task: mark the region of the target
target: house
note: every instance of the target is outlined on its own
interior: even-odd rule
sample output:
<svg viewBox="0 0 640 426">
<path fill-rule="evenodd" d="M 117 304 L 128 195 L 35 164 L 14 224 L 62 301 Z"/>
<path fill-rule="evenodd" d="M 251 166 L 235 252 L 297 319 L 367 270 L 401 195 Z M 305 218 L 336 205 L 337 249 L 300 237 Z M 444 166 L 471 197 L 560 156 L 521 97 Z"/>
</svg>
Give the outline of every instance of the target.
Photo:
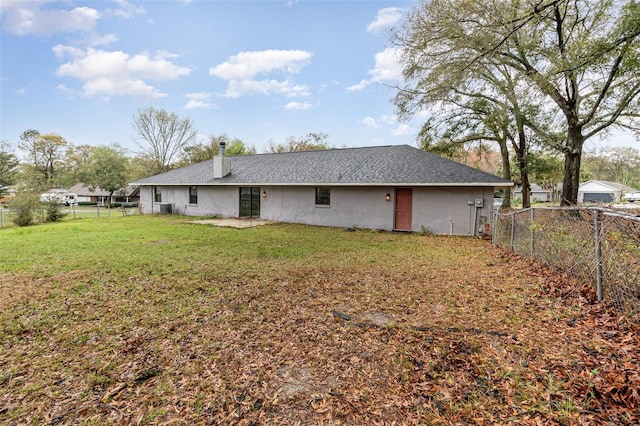
<svg viewBox="0 0 640 426">
<path fill-rule="evenodd" d="M 530 184 L 531 191 L 530 198 L 532 202 L 549 202 L 553 200 L 553 189 L 545 189 L 540 186 L 536 184 Z M 513 191 L 513 198 L 522 200 L 522 186 L 516 186 Z"/>
<path fill-rule="evenodd" d="M 625 193 L 632 192 L 638 192 L 638 190 L 628 186 L 614 182 L 591 180 L 580 185 L 578 191 L 578 203 L 584 203 L 595 202 L 606 203 L 618 201 L 621 201 Z"/>
<path fill-rule="evenodd" d="M 96 203 L 102 205 L 109 202 L 109 192 L 99 187 L 92 188 L 83 183 L 78 183 L 67 190 L 67 192 L 77 194 L 78 198 L 78 202 L 87 202 Z M 115 192 L 111 198 L 111 202 L 137 203 L 139 200 L 139 187 L 129 185 L 121 190 Z"/>
<path fill-rule="evenodd" d="M 213 159 L 133 182 L 140 187 L 140 211 L 144 214 L 168 212 L 192 216 L 219 215 L 223 217 L 254 217 L 274 221 L 340 227 L 353 227 L 384 230 L 427 231 L 440 234 L 475 235 L 488 230 L 494 190 L 498 187 L 512 186 L 511 182 L 499 177 L 406 145 L 339 149 L 226 157 L 222 143 L 219 155 Z"/>
</svg>

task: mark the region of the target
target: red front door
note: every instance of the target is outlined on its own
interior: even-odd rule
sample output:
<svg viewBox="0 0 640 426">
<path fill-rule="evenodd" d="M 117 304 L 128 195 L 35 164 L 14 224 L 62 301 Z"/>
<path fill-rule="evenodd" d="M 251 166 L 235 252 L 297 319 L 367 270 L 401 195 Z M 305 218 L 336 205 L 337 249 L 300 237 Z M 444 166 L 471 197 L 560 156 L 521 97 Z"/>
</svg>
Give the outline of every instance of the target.
<svg viewBox="0 0 640 426">
<path fill-rule="evenodd" d="M 395 222 L 394 229 L 399 230 L 411 231 L 412 227 L 412 189 L 408 188 L 404 188 L 400 189 L 396 189 L 395 204 Z"/>
</svg>

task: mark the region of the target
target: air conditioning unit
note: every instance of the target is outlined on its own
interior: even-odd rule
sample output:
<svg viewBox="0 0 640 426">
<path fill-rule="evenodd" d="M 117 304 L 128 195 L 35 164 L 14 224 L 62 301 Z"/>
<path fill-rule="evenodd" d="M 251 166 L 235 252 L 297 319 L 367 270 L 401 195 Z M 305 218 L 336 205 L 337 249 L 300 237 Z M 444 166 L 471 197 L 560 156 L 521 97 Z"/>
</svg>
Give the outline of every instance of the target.
<svg viewBox="0 0 640 426">
<path fill-rule="evenodd" d="M 163 203 L 159 205 L 160 209 L 160 214 L 171 214 L 172 212 L 172 204 L 168 203 Z"/>
</svg>

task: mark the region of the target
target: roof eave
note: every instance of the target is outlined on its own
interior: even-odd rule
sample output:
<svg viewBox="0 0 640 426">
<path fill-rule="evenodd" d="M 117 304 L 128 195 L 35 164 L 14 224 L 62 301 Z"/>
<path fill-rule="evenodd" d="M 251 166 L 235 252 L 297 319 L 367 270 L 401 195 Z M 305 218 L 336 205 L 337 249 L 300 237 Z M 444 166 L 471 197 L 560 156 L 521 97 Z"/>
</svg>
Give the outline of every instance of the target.
<svg viewBox="0 0 640 426">
<path fill-rule="evenodd" d="M 436 183 L 406 182 L 377 183 L 373 182 L 362 183 L 346 182 L 306 182 L 302 183 L 298 182 L 294 183 L 290 182 L 283 183 L 279 182 L 205 182 L 201 183 L 191 182 L 178 183 L 156 182 L 134 182 L 129 185 L 148 186 L 295 186 L 299 187 L 304 186 L 321 186 L 344 187 L 405 187 L 409 186 L 416 187 L 511 187 L 515 185 L 511 182 L 473 182 L 451 183 Z"/>
</svg>

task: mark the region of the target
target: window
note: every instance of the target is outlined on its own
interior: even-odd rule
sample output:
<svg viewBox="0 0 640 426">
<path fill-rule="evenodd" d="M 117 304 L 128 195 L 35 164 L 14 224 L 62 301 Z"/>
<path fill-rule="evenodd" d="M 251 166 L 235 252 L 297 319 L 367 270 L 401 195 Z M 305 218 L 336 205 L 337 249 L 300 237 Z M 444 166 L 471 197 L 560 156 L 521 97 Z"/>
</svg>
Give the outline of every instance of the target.
<svg viewBox="0 0 640 426">
<path fill-rule="evenodd" d="M 315 197 L 315 204 L 318 205 L 324 205 L 329 206 L 330 204 L 330 188 L 316 188 Z"/>
<path fill-rule="evenodd" d="M 197 191 L 197 186 L 191 186 L 189 189 L 189 204 L 197 204 L 198 200 Z"/>
<path fill-rule="evenodd" d="M 162 201 L 161 192 L 161 187 L 155 186 L 154 187 L 154 202 L 159 203 L 163 202 Z"/>
</svg>

